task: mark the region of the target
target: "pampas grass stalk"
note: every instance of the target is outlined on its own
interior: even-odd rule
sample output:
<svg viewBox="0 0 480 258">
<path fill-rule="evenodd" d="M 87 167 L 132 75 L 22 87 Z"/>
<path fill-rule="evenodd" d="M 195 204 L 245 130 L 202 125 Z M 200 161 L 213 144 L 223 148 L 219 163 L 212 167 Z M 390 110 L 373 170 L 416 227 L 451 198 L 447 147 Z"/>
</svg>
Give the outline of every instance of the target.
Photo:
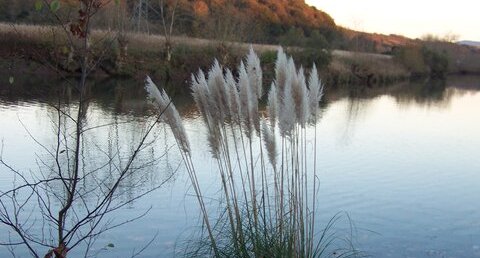
<svg viewBox="0 0 480 258">
<path fill-rule="evenodd" d="M 151 100 L 156 104 L 158 109 L 166 115 L 161 117 L 171 128 L 178 147 L 179 145 L 180 152 L 185 165 L 194 190 L 198 202 L 200 207 L 203 220 L 206 226 L 210 241 L 211 241 L 211 245 L 216 257 L 221 257 L 217 247 L 216 242 L 210 222 L 207 210 L 203 200 L 203 196 L 201 192 L 196 172 L 191 159 L 191 155 L 189 143 L 182 123 L 180 119 L 177 119 L 178 113 L 174 105 L 172 104 L 170 99 L 164 91 L 165 90 L 160 91 L 148 75 L 145 84 L 145 88 Z"/>
<path fill-rule="evenodd" d="M 317 134 L 317 119 L 319 104 L 324 94 L 324 86 L 318 76 L 317 68 L 314 64 L 311 70 L 308 82 L 309 92 L 309 106 L 311 117 L 310 115 L 310 120 L 314 125 L 314 137 L 316 140 Z M 317 176 L 316 172 L 317 170 L 317 166 L 316 159 L 314 159 L 313 164 L 313 192 L 316 193 L 317 191 Z M 310 245 L 310 249 L 313 249 L 314 242 L 313 241 L 315 222 L 312 218 L 310 229 L 310 238 L 311 240 Z M 316 195 L 314 193 L 312 203 L 312 217 L 315 218 L 316 208 L 316 201 L 317 203 Z M 316 141 L 314 141 L 314 156 L 317 156 L 316 150 L 317 148 Z"/>
</svg>

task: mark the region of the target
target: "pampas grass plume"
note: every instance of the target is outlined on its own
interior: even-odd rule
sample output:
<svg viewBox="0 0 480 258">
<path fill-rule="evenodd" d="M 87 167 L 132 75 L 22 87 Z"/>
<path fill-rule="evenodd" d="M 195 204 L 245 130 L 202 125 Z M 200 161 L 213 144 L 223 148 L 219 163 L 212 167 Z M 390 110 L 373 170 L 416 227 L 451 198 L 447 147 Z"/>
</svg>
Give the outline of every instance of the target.
<svg viewBox="0 0 480 258">
<path fill-rule="evenodd" d="M 269 160 L 272 165 L 275 170 L 277 162 L 276 160 L 277 154 L 276 141 L 274 131 L 272 126 L 268 126 L 265 121 L 266 120 L 262 120 L 262 132 L 265 145 L 266 150 L 267 149 Z"/>
<path fill-rule="evenodd" d="M 306 123 L 309 116 L 309 104 L 307 87 L 306 85 L 304 72 L 303 68 L 300 68 L 297 74 L 293 77 L 292 89 L 293 97 L 295 105 L 295 111 L 298 122 L 304 128 Z"/>
<path fill-rule="evenodd" d="M 170 127 L 173 133 L 175 138 L 179 144 L 180 148 L 186 153 L 190 153 L 190 147 L 188 139 L 180 116 L 177 110 L 173 104 L 171 100 L 164 90 L 159 90 L 158 88 L 148 75 L 145 81 L 145 88 L 149 96 L 157 105 L 159 109 L 164 114 L 161 116 L 161 120 L 167 123 Z"/>
<path fill-rule="evenodd" d="M 268 101 L 267 110 L 270 122 L 270 125 L 274 128 L 275 128 L 278 109 L 277 89 L 275 82 L 272 82 L 268 96 Z"/>
<path fill-rule="evenodd" d="M 318 76 L 318 72 L 315 64 L 314 64 L 310 72 L 309 81 L 308 80 L 309 94 L 309 107 L 312 118 L 316 116 L 319 104 L 324 94 L 324 86 L 321 82 Z"/>
<path fill-rule="evenodd" d="M 240 116 L 240 104 L 239 93 L 238 91 L 236 82 L 232 73 L 230 69 L 226 69 L 225 80 L 225 86 L 227 89 L 229 101 L 229 105 L 231 120 L 234 124 L 239 126 L 241 125 Z"/>
<path fill-rule="evenodd" d="M 247 59 L 246 68 L 250 83 L 251 88 L 257 99 L 260 99 L 262 96 L 262 83 L 263 77 L 260 62 L 260 60 L 257 55 L 254 51 L 252 46 L 250 46 L 249 53 L 247 57 Z"/>
<path fill-rule="evenodd" d="M 249 83 L 249 79 L 243 62 L 241 62 L 239 69 L 239 77 L 238 86 L 240 93 L 241 112 L 244 125 L 246 130 L 247 136 L 251 137 L 252 127 L 252 123 L 250 115 L 250 110 L 252 110 L 252 96 L 251 89 Z"/>
</svg>

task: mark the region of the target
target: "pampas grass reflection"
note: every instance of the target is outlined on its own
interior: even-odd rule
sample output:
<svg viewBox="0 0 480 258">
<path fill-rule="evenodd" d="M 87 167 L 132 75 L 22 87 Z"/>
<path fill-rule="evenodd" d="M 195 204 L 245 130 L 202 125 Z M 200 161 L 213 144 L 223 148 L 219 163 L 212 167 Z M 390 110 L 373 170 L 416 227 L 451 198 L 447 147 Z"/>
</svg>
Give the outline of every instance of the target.
<svg viewBox="0 0 480 258">
<path fill-rule="evenodd" d="M 268 117 L 261 117 L 259 110 L 259 99 L 263 98 L 263 92 L 261 64 L 255 52 L 251 48 L 245 60 L 240 63 L 237 69 L 238 78 L 228 69 L 224 69 L 216 60 L 206 75 L 201 69 L 191 79 L 192 96 L 203 118 L 208 133 L 207 137 L 212 158 L 216 161 L 223 196 L 221 204 L 224 216 L 215 219 L 214 227 L 210 227 L 211 211 L 206 209 L 192 160 L 185 134 L 173 105 L 163 91 L 159 91 L 148 77 L 145 88 L 161 109 L 168 108 L 175 110 L 167 113 L 173 117 L 166 116 L 165 121 L 171 126 L 178 143 L 199 202 L 203 218 L 207 228 L 208 245 L 199 244 L 198 249 L 208 248 L 191 254 L 208 253 L 220 257 L 319 257 L 325 255 L 327 249 L 333 241 L 332 235 L 324 233 L 332 227 L 330 222 L 323 231 L 317 229 L 315 223 L 318 194 L 318 182 L 316 162 L 316 127 L 313 142 L 313 155 L 307 152 L 307 145 L 312 143 L 312 139 L 307 139 L 307 125 L 317 125 L 317 109 L 323 95 L 323 86 L 319 78 L 315 65 L 310 71 L 307 84 L 304 68 L 297 69 L 293 60 L 280 48 L 277 54 L 277 60 L 275 69 L 276 77 L 268 91 Z M 342 257 L 350 253 L 345 252 Z"/>
</svg>

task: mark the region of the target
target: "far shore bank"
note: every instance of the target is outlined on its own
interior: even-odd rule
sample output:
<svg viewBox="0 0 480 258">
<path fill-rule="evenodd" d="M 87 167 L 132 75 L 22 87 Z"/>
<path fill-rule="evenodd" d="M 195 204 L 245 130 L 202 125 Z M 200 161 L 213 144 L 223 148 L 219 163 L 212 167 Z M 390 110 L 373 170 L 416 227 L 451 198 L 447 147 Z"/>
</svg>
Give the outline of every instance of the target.
<svg viewBox="0 0 480 258">
<path fill-rule="evenodd" d="M 217 59 L 226 66 L 234 69 L 251 46 L 257 51 L 264 67 L 266 81 L 273 77 L 277 45 L 264 45 L 210 40 L 177 36 L 171 38 L 171 59 L 167 59 L 166 41 L 164 35 L 153 35 L 133 33 L 124 33 L 120 35 L 116 31 L 96 30 L 92 32 L 92 54 L 94 59 L 99 60 L 94 76 L 105 77 L 127 77 L 142 78 L 145 74 L 149 74 L 160 79 L 166 84 L 189 80 L 191 74 L 201 68 L 208 68 L 213 61 Z M 67 42 L 64 31 L 59 27 L 0 23 L 0 68 L 13 74 L 46 73 L 60 74 L 64 76 L 75 76 L 79 69 L 75 65 L 76 54 L 74 50 Z M 361 84 L 368 85 L 379 85 L 408 80 L 417 75 L 391 55 L 367 53 L 338 50 L 329 51 L 317 49 L 286 48 L 286 50 L 308 69 L 309 63 L 316 62 L 323 79 L 329 85 Z"/>
</svg>

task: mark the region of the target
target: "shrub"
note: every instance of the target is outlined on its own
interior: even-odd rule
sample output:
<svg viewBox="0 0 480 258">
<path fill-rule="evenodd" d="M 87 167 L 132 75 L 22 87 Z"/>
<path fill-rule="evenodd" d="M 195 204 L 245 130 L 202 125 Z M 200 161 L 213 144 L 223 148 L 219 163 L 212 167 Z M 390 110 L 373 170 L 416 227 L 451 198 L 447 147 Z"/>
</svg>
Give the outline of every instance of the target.
<svg viewBox="0 0 480 258">
<path fill-rule="evenodd" d="M 430 71 L 430 76 L 433 78 L 445 78 L 448 72 L 448 66 L 449 64 L 447 56 L 443 53 L 440 53 L 436 51 L 430 49 L 424 46 L 422 49 L 422 55 L 425 62 L 428 67 L 429 67 Z"/>
<path fill-rule="evenodd" d="M 318 69 L 323 70 L 329 65 L 332 60 L 332 55 L 330 51 L 326 49 L 311 48 L 295 49 L 291 48 L 288 52 L 290 54 L 296 59 L 298 64 L 304 67 L 308 67 L 310 64 L 315 63 Z"/>
<path fill-rule="evenodd" d="M 428 70 L 423 57 L 421 49 L 418 47 L 413 46 L 411 47 L 403 47 L 395 48 L 392 53 L 394 57 L 397 61 L 405 66 L 412 74 L 414 76 L 425 74 L 429 71 Z"/>
<path fill-rule="evenodd" d="M 444 78 L 448 72 L 448 64 L 449 66 L 448 57 L 443 53 L 441 53 L 425 46 L 408 46 L 410 47 L 395 48 L 393 52 L 395 59 L 404 65 L 411 72 L 413 76 L 417 76 L 428 75 L 433 78 Z"/>
</svg>

